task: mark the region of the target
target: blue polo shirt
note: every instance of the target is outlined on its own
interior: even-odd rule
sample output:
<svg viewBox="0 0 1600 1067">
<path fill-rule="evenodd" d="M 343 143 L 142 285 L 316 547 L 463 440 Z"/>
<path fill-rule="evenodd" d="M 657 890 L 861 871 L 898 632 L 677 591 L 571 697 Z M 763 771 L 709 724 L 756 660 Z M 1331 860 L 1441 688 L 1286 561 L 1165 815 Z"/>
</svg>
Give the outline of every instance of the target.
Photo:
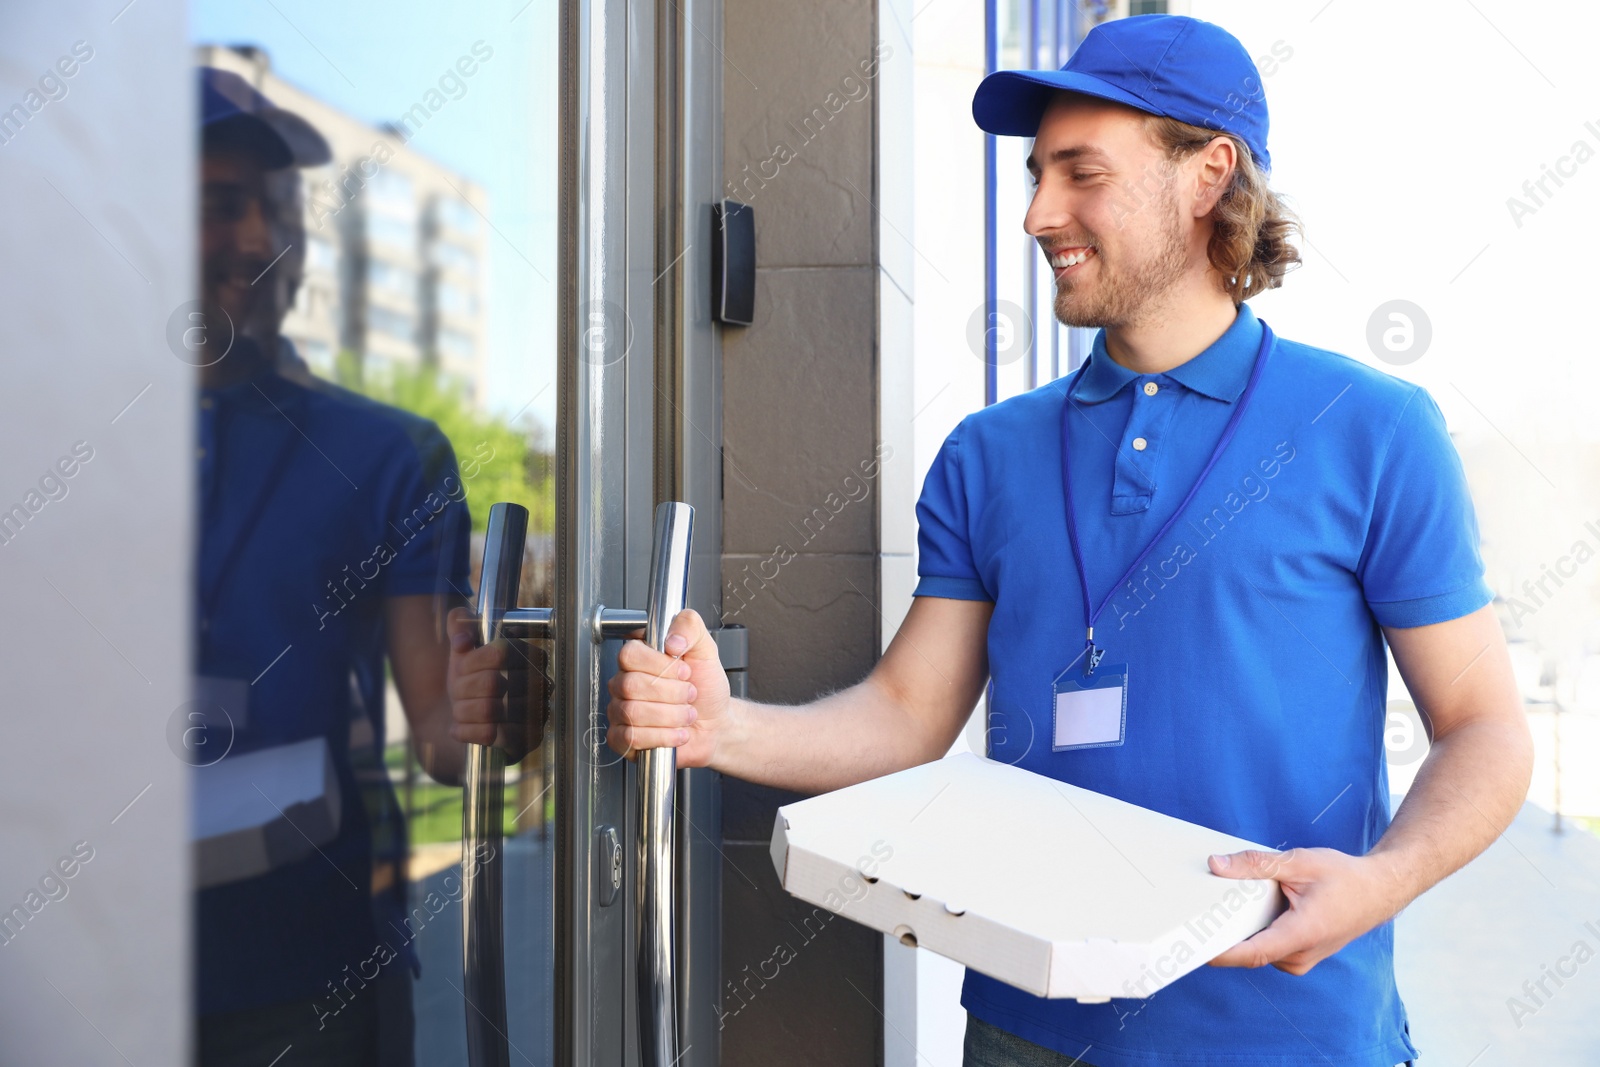
<svg viewBox="0 0 1600 1067">
<path fill-rule="evenodd" d="M 384 765 L 385 600 L 405 595 L 468 596 L 469 521 L 463 485 L 450 444 L 432 422 L 324 383 L 303 385 L 269 372 L 227 389 L 201 391 L 198 443 L 200 513 L 197 578 L 197 672 L 250 683 L 244 728 L 237 729 L 230 756 L 323 736 L 329 743 L 340 786 L 342 815 L 339 836 L 303 859 L 252 879 L 201 890 L 196 906 L 197 998 L 201 1014 L 321 997 L 372 956 L 381 932 L 398 950 L 406 902 L 403 876 L 374 892 L 374 864 L 388 863 L 403 872 L 406 832 Z"/>
<path fill-rule="evenodd" d="M 1096 604 L 1188 494 L 1240 398 L 1256 360 L 1263 325 L 1245 305 L 1225 333 L 1198 356 L 1162 374 L 1138 375 L 1108 358 L 1102 331 L 1083 367 L 1057 381 L 968 415 L 946 439 L 926 476 L 919 504 L 919 595 L 994 602 L 988 634 L 991 758 L 1273 847 L 1327 847 L 1364 855 L 1391 821 L 1383 742 L 1387 675 L 1383 627 L 1414 627 L 1458 618 L 1489 603 L 1469 489 L 1439 409 L 1426 391 L 1337 354 L 1279 338 L 1233 439 L 1178 522 L 1107 606 L 1094 634 L 1108 662 L 1129 665 L 1125 741 L 1117 746 L 1052 752 L 1052 680 L 1084 651 L 1084 611 L 1067 531 L 1062 472 L 1064 414 L 1081 548 Z M 1392 924 L 1386 922 L 1299 977 L 1275 969 L 1200 968 L 1154 994 L 1091 1005 L 1041 999 L 969 969 L 961 1002 L 974 1016 L 1097 1067 L 1300 1065 L 1389 1067 L 1417 1056 L 1394 980 Z"/>
</svg>

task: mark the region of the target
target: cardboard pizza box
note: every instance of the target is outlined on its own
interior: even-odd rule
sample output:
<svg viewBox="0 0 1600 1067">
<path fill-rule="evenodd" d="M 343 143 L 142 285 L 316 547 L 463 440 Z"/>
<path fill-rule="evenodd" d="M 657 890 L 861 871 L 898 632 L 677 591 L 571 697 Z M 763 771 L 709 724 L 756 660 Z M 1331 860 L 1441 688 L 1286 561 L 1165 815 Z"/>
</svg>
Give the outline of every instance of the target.
<svg viewBox="0 0 1600 1067">
<path fill-rule="evenodd" d="M 1211 875 L 1206 857 L 1264 846 L 973 754 L 961 754 L 782 807 L 778 811 L 770 852 L 784 888 L 792 895 L 1037 995 L 1090 1002 L 1149 996 L 1268 925 L 1285 907 L 1279 885 L 1270 879 L 1236 880 Z"/>
<path fill-rule="evenodd" d="M 337 836 L 341 820 L 340 787 L 326 738 L 316 738 L 224 758 L 213 764 L 195 768 L 193 783 L 193 843 L 196 885 L 201 889 L 254 877 L 305 857 Z"/>
</svg>

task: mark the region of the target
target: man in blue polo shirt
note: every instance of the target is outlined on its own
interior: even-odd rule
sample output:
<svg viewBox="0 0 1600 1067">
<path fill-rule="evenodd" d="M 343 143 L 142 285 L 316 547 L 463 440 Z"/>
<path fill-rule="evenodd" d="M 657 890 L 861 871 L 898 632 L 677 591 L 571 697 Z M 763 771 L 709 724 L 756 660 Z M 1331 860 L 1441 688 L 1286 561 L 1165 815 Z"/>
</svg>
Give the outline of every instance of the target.
<svg viewBox="0 0 1600 1067">
<path fill-rule="evenodd" d="M 1438 408 L 1424 390 L 1333 353 L 1276 337 L 1243 301 L 1278 284 L 1295 257 L 1292 219 L 1268 187 L 1267 112 L 1255 66 L 1239 43 L 1220 28 L 1190 18 L 1145 15 L 1096 27 L 1062 71 L 999 72 L 980 85 L 972 110 L 986 131 L 1034 138 L 1029 165 L 1037 186 L 1024 224 L 1055 271 L 1059 319 L 1101 329 L 1086 364 L 1067 377 L 966 416 L 938 452 L 921 490 L 917 597 L 892 644 L 864 682 L 800 708 L 732 700 L 713 643 L 693 610 L 675 620 L 664 654 L 628 641 L 611 684 L 610 743 L 619 751 L 674 745 L 682 762 L 793 790 L 830 790 L 943 756 L 992 675 L 994 758 L 1283 850 L 1211 858 L 1216 876 L 1276 878 L 1289 909 L 1266 929 L 1165 988 L 1096 1004 L 1044 1000 L 969 970 L 964 988 L 968 1064 L 1390 1067 L 1417 1055 L 1393 978 L 1391 918 L 1419 894 L 1480 853 L 1511 820 L 1527 791 L 1532 747 L 1483 574 L 1468 487 Z M 1392 822 L 1385 769 L 1386 641 L 1434 736 L 1427 761 Z M 493 647 L 462 655 L 455 713 L 458 737 L 490 739 L 495 712 L 469 685 L 503 655 Z M 1126 715 L 1099 715 L 1101 689 L 1124 691 Z"/>
</svg>

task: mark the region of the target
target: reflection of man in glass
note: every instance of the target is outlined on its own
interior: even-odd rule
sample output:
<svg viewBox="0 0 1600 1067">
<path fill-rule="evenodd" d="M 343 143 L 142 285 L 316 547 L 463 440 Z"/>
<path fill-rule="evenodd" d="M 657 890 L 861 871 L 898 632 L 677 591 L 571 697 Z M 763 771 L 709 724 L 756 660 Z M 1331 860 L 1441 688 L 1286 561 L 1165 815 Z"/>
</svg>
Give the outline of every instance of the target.
<svg viewBox="0 0 1600 1067">
<path fill-rule="evenodd" d="M 296 167 L 328 162 L 328 145 L 304 120 L 274 107 L 236 75 L 208 68 L 200 71 L 203 122 L 201 272 L 207 355 L 200 373 L 197 673 L 238 693 L 231 761 L 323 740 L 337 783 L 338 830 L 319 843 L 256 781 L 246 782 L 281 811 L 292 858 L 253 875 L 200 889 L 197 908 L 198 1051 L 201 1064 L 266 1064 L 292 1044 L 293 1064 L 410 1064 L 415 925 L 406 910 L 405 829 L 383 764 L 386 659 L 424 769 L 441 783 L 459 780 L 464 748 L 450 738 L 445 613 L 468 597 L 468 521 L 464 486 L 451 447 L 433 423 L 310 378 L 278 331 L 297 284 L 305 244 Z"/>
</svg>

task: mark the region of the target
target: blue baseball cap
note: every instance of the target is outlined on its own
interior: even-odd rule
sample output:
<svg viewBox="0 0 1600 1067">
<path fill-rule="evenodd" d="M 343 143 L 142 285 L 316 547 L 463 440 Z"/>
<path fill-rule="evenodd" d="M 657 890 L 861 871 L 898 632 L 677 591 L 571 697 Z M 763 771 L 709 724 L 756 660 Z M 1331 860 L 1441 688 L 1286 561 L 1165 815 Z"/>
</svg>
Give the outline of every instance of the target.
<svg viewBox="0 0 1600 1067">
<path fill-rule="evenodd" d="M 292 166 L 316 166 L 329 162 L 333 156 L 328 143 L 312 125 L 295 113 L 279 108 L 236 73 L 212 67 L 199 67 L 198 71 L 202 134 L 211 141 L 245 147 L 257 154 L 266 170 Z"/>
<path fill-rule="evenodd" d="M 1094 27 L 1060 70 L 1016 70 L 991 73 L 980 84 L 973 99 L 972 114 L 979 128 L 996 135 L 1033 137 L 1054 91 L 1068 91 L 1115 102 L 1152 114 L 1237 136 L 1248 147 L 1261 171 L 1270 171 L 1270 157 L 1266 146 L 1269 122 L 1263 83 L 1254 61 L 1235 37 L 1217 25 L 1187 16 L 1151 14 L 1112 20 Z"/>
</svg>

